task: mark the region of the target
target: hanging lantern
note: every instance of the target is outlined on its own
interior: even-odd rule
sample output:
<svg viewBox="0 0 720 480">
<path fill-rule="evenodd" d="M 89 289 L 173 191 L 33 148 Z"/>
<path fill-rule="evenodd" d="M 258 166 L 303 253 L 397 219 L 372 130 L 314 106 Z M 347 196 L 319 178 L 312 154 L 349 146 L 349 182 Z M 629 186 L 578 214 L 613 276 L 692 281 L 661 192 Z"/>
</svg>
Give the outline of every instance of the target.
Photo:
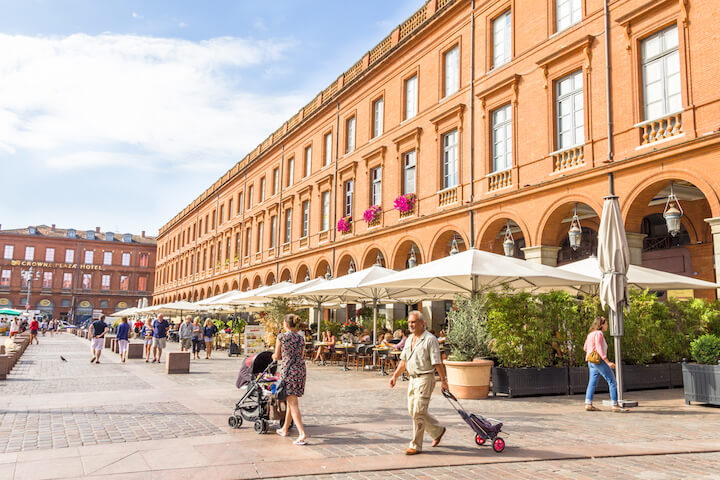
<svg viewBox="0 0 720 480">
<path fill-rule="evenodd" d="M 348 275 L 349 274 L 355 273 L 355 267 L 353 259 L 352 261 L 351 259 L 348 271 Z"/>
<path fill-rule="evenodd" d="M 380 253 L 378 251 L 377 257 L 376 255 L 376 259 L 375 266 L 377 266 L 382 267 L 383 265 L 382 261 L 382 257 Z"/>
<path fill-rule="evenodd" d="M 410 256 L 408 262 L 408 268 L 412 268 L 416 266 L 417 266 L 417 261 L 414 247 L 414 243 L 411 247 Z"/>
<path fill-rule="evenodd" d="M 449 253 L 450 255 L 454 255 L 460 252 L 459 251 L 459 250 L 457 241 L 454 235 L 453 238 L 451 245 L 451 249 Z"/>
<path fill-rule="evenodd" d="M 307 273 L 306 274 L 304 281 L 306 282 L 310 280 L 309 272 Z"/>
<path fill-rule="evenodd" d="M 506 224 L 506 228 L 503 245 L 504 252 L 505 256 L 510 257 L 514 257 L 515 249 L 515 244 L 514 239 L 512 235 L 509 219 Z"/>
<path fill-rule="evenodd" d="M 670 193 L 667 198 L 667 200 L 663 214 L 664 219 L 665 219 L 668 232 L 671 236 L 675 237 L 680 232 L 681 226 L 681 219 L 683 215 L 683 211 L 678 198 L 674 193 L 673 187 L 673 183 L 671 180 L 670 187 Z"/>
<path fill-rule="evenodd" d="M 329 266 L 327 266 L 326 271 L 325 278 L 326 280 L 330 280 L 332 277 L 331 272 Z"/>
<path fill-rule="evenodd" d="M 574 214 L 572 218 L 570 228 L 568 234 L 570 246 L 575 252 L 581 245 L 581 241 L 582 229 L 579 218 L 577 214 L 577 202 L 575 205 Z"/>
</svg>

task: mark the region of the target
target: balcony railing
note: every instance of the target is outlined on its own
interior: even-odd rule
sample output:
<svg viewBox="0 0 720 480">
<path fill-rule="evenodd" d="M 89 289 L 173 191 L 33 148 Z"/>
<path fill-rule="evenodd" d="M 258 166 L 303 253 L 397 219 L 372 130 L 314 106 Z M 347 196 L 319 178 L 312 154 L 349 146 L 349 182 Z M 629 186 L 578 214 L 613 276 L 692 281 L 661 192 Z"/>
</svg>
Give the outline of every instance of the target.
<svg viewBox="0 0 720 480">
<path fill-rule="evenodd" d="M 329 240 L 329 230 L 326 230 L 319 233 L 319 242 L 321 243 L 325 242 Z"/>
<path fill-rule="evenodd" d="M 492 173 L 487 176 L 488 180 L 488 191 L 494 191 L 510 187 L 512 184 L 512 178 L 511 171 L 510 169 Z"/>
<path fill-rule="evenodd" d="M 260 262 L 262 259 L 262 253 L 261 251 L 257 251 L 255 255 L 255 260 L 256 262 Z"/>
<path fill-rule="evenodd" d="M 675 112 L 664 117 L 639 123 L 635 126 L 640 128 L 641 134 L 641 144 L 645 145 L 659 141 L 683 133 L 682 122 L 682 112 Z"/>
<path fill-rule="evenodd" d="M 399 212 L 399 217 L 402 219 L 410 217 L 414 215 L 415 215 L 416 210 L 416 206 L 413 207 L 413 208 L 407 211 L 403 212 L 404 211 Z"/>
<path fill-rule="evenodd" d="M 458 190 L 458 186 L 453 186 L 455 187 L 450 187 L 442 190 L 438 192 L 438 202 L 441 207 L 452 204 L 457 202 Z"/>
<path fill-rule="evenodd" d="M 288 243 L 284 243 L 282 246 L 282 252 L 285 253 L 289 253 L 291 249 L 291 247 L 289 241 Z"/>
<path fill-rule="evenodd" d="M 550 154 L 553 161 L 553 172 L 556 172 L 576 167 L 584 164 L 584 146 L 581 145 L 557 151 Z"/>
<path fill-rule="evenodd" d="M 266 253 L 268 258 L 274 258 L 275 254 L 275 249 L 276 248 L 272 247 L 268 249 Z"/>
<path fill-rule="evenodd" d="M 307 236 L 305 237 L 300 238 L 299 243 L 299 245 L 301 248 L 309 246 L 308 245 L 308 238 Z"/>
</svg>

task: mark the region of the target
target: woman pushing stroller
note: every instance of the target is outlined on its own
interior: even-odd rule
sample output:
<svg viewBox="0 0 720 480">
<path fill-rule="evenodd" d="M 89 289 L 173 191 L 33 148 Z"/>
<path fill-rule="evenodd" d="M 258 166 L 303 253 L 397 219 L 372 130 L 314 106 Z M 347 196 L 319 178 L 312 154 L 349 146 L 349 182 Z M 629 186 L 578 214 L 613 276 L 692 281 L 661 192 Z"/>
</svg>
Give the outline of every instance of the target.
<svg viewBox="0 0 720 480">
<path fill-rule="evenodd" d="M 273 360 L 282 361 L 281 380 L 285 387 L 287 408 L 285 422 L 276 432 L 281 436 L 287 436 L 291 420 L 294 421 L 299 433 L 298 437 L 293 443 L 297 445 L 305 445 L 307 438 L 302 421 L 298 400 L 303 394 L 306 380 L 306 367 L 303 358 L 303 352 L 305 344 L 304 337 L 297 331 L 301 321 L 297 315 L 289 314 L 284 317 L 284 326 L 285 332 L 278 335 Z"/>
</svg>

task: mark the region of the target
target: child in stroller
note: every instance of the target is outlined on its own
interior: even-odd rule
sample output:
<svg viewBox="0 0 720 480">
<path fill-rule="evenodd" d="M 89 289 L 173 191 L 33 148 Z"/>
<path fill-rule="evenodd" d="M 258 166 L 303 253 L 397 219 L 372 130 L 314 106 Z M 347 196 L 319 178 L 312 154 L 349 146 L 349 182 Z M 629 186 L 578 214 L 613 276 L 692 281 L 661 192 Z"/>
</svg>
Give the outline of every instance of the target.
<svg viewBox="0 0 720 480">
<path fill-rule="evenodd" d="M 267 351 L 247 357 L 243 360 L 236 383 L 237 389 L 246 385 L 246 391 L 240 400 L 236 403 L 233 414 L 228 419 L 228 423 L 231 428 L 240 428 L 244 420 L 254 423 L 254 429 L 257 434 L 266 434 L 270 421 L 278 421 L 281 428 L 285 420 L 286 408 L 285 402 L 278 399 L 275 395 L 279 380 L 276 374 L 277 364 L 272 359 L 272 352 Z"/>
</svg>

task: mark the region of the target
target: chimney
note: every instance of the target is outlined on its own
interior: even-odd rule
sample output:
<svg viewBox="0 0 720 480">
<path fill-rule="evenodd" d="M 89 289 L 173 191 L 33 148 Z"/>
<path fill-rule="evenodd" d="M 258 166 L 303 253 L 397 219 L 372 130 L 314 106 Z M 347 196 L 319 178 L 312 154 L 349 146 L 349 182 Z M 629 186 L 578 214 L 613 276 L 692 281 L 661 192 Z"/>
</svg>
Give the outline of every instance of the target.
<svg viewBox="0 0 720 480">
<path fill-rule="evenodd" d="M 56 224 L 52 224 L 51 227 L 51 231 L 54 232 L 56 231 Z"/>
<path fill-rule="evenodd" d="M 95 233 L 100 233 L 101 228 L 100 227 L 96 227 L 95 231 L 97 232 Z"/>
<path fill-rule="evenodd" d="M 141 234 L 142 238 L 145 238 L 146 236 L 146 231 L 142 231 Z"/>
</svg>

